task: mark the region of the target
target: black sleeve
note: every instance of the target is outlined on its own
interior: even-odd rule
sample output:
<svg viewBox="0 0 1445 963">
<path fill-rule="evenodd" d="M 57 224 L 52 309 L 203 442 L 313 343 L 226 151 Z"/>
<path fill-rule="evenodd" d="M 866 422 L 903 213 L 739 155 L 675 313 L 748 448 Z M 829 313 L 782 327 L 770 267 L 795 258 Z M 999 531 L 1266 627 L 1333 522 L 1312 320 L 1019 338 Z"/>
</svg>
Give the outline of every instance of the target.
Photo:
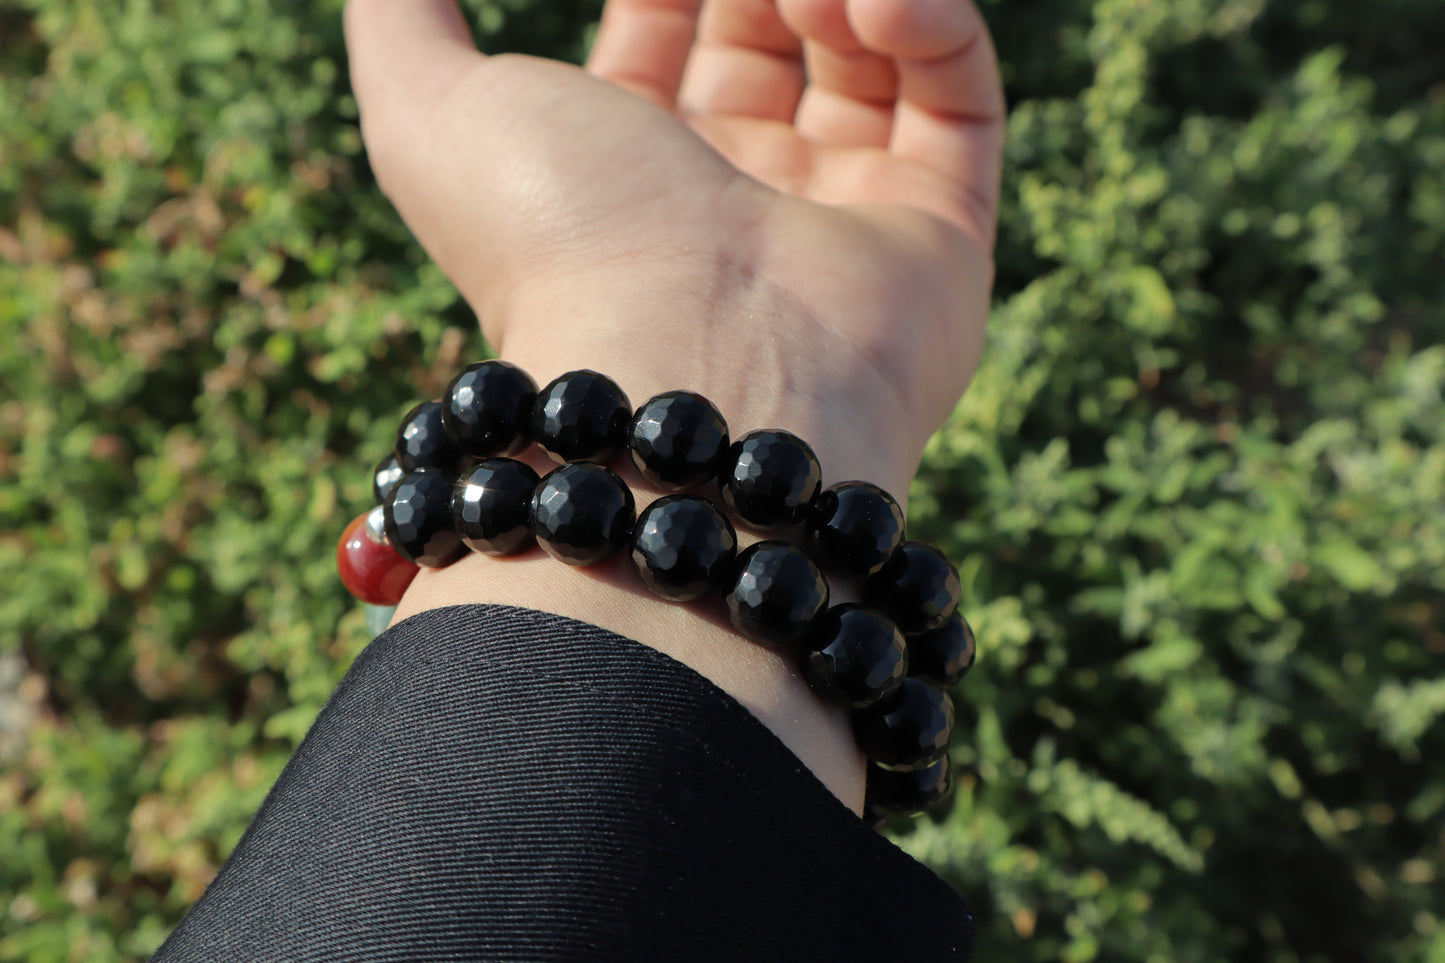
<svg viewBox="0 0 1445 963">
<path fill-rule="evenodd" d="M 967 960 L 974 918 L 946 883 L 865 825 L 835 798 L 766 727 L 704 677 L 658 651 L 588 624 L 538 612 L 498 606 L 462 606 L 426 612 L 388 630 L 359 656 L 210 887 L 153 959 L 157 961 L 680 960 Z"/>
</svg>

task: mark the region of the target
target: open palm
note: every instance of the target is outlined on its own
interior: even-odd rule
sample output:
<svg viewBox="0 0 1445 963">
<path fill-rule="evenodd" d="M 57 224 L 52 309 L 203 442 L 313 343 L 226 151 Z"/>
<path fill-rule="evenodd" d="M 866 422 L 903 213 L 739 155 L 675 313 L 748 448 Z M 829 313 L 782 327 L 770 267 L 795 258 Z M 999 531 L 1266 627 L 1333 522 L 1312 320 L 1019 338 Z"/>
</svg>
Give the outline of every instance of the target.
<svg viewBox="0 0 1445 963">
<path fill-rule="evenodd" d="M 738 428 L 788 426 L 814 441 L 831 476 L 861 476 L 905 489 L 927 436 L 950 410 L 976 365 L 987 305 L 1003 107 L 992 47 L 975 8 L 961 0 L 610 0 L 586 72 L 547 60 L 479 54 L 451 0 L 351 0 L 347 31 L 367 145 L 379 180 L 419 239 L 477 310 L 493 346 L 543 379 L 572 366 L 605 369 L 636 396 L 683 385 L 710 395 Z"/>
</svg>

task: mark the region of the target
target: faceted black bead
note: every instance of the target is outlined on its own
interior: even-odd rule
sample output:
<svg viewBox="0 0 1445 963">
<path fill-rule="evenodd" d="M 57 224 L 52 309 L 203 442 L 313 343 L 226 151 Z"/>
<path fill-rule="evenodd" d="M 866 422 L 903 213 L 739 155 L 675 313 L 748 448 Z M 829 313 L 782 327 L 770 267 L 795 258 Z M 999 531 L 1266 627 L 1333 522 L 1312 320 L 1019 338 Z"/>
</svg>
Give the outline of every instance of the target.
<svg viewBox="0 0 1445 963">
<path fill-rule="evenodd" d="M 638 409 L 629 426 L 628 441 L 634 463 L 645 479 L 657 487 L 669 490 L 701 485 L 713 479 L 729 446 L 729 434 L 726 422 L 714 405 L 701 395 L 684 391 L 671 391 L 652 397 Z"/>
<path fill-rule="evenodd" d="M 938 628 L 957 608 L 961 594 L 961 584 L 957 570 L 939 550 L 923 542 L 909 541 L 900 546 L 878 572 L 863 582 L 862 589 L 863 600 L 887 613 L 907 636 Z"/>
<path fill-rule="evenodd" d="M 722 512 L 707 499 L 690 495 L 672 495 L 655 500 L 639 515 L 632 537 L 631 555 L 642 579 L 652 592 L 669 601 L 690 601 L 712 590 L 720 590 L 731 576 L 737 541 L 733 526 Z"/>
<path fill-rule="evenodd" d="M 866 482 L 852 481 L 831 486 L 817 495 L 808 512 L 805 525 L 814 559 L 826 570 L 849 576 L 860 577 L 876 573 L 903 541 L 904 515 L 896 500 L 880 487 Z"/>
<path fill-rule="evenodd" d="M 775 646 L 797 646 L 804 642 L 813 623 L 827 605 L 829 594 L 828 585 L 821 572 L 800 548 L 783 541 L 760 541 L 738 555 L 732 585 L 725 598 L 731 622 L 739 633 L 758 643 Z"/>
<path fill-rule="evenodd" d="M 403 420 L 398 432 L 395 453 L 397 461 L 403 469 L 410 471 L 420 468 L 434 468 L 450 473 L 457 472 L 465 455 L 446 431 L 442 419 L 442 405 L 436 401 L 427 401 L 415 406 Z"/>
<path fill-rule="evenodd" d="M 810 649 L 803 663 L 805 677 L 814 691 L 827 700 L 846 707 L 863 708 L 891 694 L 901 683 L 907 673 L 908 655 L 904 638 L 893 623 L 881 613 L 855 603 L 844 603 L 832 607 L 818 619 L 810 639 Z"/>
<path fill-rule="evenodd" d="M 945 689 L 957 683 L 973 665 L 976 657 L 976 642 L 971 628 L 959 613 L 955 612 L 941 627 L 910 637 L 907 641 L 909 656 L 909 674 Z"/>
<path fill-rule="evenodd" d="M 905 816 L 920 814 L 934 807 L 946 797 L 951 787 L 950 761 L 946 755 L 929 766 L 912 770 L 889 770 L 872 763 L 867 767 L 865 805 L 885 817 Z"/>
<path fill-rule="evenodd" d="M 602 466 L 590 463 L 574 463 L 557 468 L 541 479 L 530 501 L 531 526 L 538 542 L 552 557 L 571 565 L 586 566 L 606 561 L 628 541 L 635 518 L 635 502 L 631 490 L 614 472 Z"/>
<path fill-rule="evenodd" d="M 539 480 L 537 473 L 525 463 L 505 458 L 490 458 L 482 461 L 461 476 L 455 484 L 452 506 L 454 528 L 468 547 L 485 555 L 496 557 L 514 554 L 528 548 L 534 540 L 530 525 L 529 504 Z"/>
<path fill-rule="evenodd" d="M 372 489 L 375 500 L 378 505 L 382 504 L 395 484 L 405 472 L 399 465 L 394 453 L 386 456 L 376 467 L 373 474 Z"/>
<path fill-rule="evenodd" d="M 722 499 L 728 509 L 756 529 L 767 531 L 785 529 L 801 520 L 821 486 L 821 469 L 815 453 L 801 438 L 783 430 L 762 430 L 751 432 L 732 444 L 719 471 Z"/>
<path fill-rule="evenodd" d="M 906 678 L 895 692 L 878 703 L 853 713 L 853 726 L 859 747 L 872 761 L 897 769 L 914 769 L 929 765 L 946 753 L 954 722 L 952 703 L 943 691 L 916 678 Z"/>
<path fill-rule="evenodd" d="M 445 427 L 459 447 L 468 454 L 481 458 L 517 454 L 529 444 L 533 407 L 538 391 L 535 381 L 519 367 L 500 360 L 488 360 L 465 367 L 450 383 L 442 399 L 442 416 Z"/>
<path fill-rule="evenodd" d="M 463 556 L 467 550 L 452 525 L 451 505 L 454 483 L 451 475 L 434 468 L 423 468 L 406 473 L 393 487 L 384 505 L 386 534 L 392 546 L 405 557 L 417 565 L 429 567 L 445 567 Z"/>
<path fill-rule="evenodd" d="M 585 369 L 566 373 L 553 380 L 539 392 L 532 414 L 532 436 L 555 462 L 592 461 L 600 464 L 612 460 L 626 444 L 628 423 L 633 413 L 628 398 L 615 382 L 598 372 Z"/>
</svg>

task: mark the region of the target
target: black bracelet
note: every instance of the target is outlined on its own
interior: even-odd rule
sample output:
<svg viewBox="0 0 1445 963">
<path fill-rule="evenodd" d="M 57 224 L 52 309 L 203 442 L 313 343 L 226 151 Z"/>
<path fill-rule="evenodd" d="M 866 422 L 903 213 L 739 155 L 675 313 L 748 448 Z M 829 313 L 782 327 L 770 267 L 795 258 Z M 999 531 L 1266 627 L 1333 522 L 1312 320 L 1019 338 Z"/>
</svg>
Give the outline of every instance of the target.
<svg viewBox="0 0 1445 963">
<path fill-rule="evenodd" d="M 947 750 L 955 720 L 947 692 L 971 668 L 977 652 L 972 630 L 957 611 L 961 589 L 957 570 L 936 547 L 904 539 L 904 516 L 896 500 L 876 485 L 854 480 L 822 488 L 819 460 L 805 441 L 786 431 L 766 428 L 731 441 L 725 420 L 712 404 L 696 393 L 671 390 L 634 409 L 617 383 L 593 370 L 568 372 L 541 389 L 517 366 L 494 360 L 470 365 L 455 377 L 441 400 L 420 403 L 402 420 L 395 449 L 372 473 L 377 507 L 351 523 L 337 551 L 343 580 L 355 596 L 372 605 L 395 605 L 418 566 L 445 567 L 471 551 L 493 556 L 513 555 L 535 544 L 570 566 L 599 564 L 627 548 L 645 586 L 662 599 L 681 603 L 719 592 L 735 630 L 757 643 L 796 654 L 808 683 L 820 697 L 851 710 L 856 739 L 869 761 L 866 816 L 873 821 L 924 811 L 945 798 L 951 785 Z M 647 482 L 671 492 L 637 513 L 631 489 L 606 464 L 626 450 Z M 800 528 L 803 545 L 772 538 L 741 550 L 729 513 L 757 532 L 776 534 Z M 830 605 L 826 573 L 857 582 L 862 602 Z M 543 477 L 513 457 L 533 442 L 561 465 Z M 680 492 L 717 482 L 722 506 L 698 494 Z"/>
</svg>

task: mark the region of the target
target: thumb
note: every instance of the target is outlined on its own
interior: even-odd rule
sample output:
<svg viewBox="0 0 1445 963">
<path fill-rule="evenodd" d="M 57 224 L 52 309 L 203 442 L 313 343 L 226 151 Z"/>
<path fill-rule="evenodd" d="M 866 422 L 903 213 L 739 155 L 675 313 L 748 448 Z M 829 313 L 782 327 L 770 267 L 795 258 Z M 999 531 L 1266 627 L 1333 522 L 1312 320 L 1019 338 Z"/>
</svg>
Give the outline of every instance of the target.
<svg viewBox="0 0 1445 963">
<path fill-rule="evenodd" d="M 455 0 L 347 0 L 344 21 L 352 84 L 361 116 L 363 134 L 375 166 L 386 167 L 384 149 L 376 156 L 381 146 L 409 139 L 405 135 L 474 67 L 486 59 L 476 48 Z"/>
</svg>

